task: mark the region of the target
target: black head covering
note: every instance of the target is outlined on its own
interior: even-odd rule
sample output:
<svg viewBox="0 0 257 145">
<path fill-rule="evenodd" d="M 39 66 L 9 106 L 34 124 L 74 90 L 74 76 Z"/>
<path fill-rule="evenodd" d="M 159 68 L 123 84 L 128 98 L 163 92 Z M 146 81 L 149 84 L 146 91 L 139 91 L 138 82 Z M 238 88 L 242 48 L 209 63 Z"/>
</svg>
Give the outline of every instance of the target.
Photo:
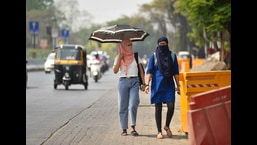
<svg viewBox="0 0 257 145">
<path fill-rule="evenodd" d="M 168 44 L 164 46 L 160 46 L 158 45 L 156 49 L 156 56 L 158 64 L 158 67 L 161 73 L 163 74 L 167 81 L 167 83 L 170 83 L 171 79 L 172 81 L 173 71 L 173 62 L 171 57 L 171 53 L 173 53 L 169 50 L 168 43 L 168 39 L 164 36 L 163 36 L 159 38 L 157 42 L 160 43 L 158 42 L 164 41 Z"/>
<path fill-rule="evenodd" d="M 168 45 L 168 41 L 167 37 L 163 36 L 158 39 L 157 44 L 162 41 L 165 41 Z"/>
</svg>

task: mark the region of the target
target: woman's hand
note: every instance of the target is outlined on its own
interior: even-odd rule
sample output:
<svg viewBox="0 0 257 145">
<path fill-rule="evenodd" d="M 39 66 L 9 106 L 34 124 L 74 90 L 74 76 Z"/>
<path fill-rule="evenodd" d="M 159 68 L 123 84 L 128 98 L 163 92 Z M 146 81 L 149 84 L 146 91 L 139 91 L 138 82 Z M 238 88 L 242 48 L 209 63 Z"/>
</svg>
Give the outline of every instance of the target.
<svg viewBox="0 0 257 145">
<path fill-rule="evenodd" d="M 140 87 L 140 90 L 143 91 L 145 90 L 145 85 L 142 84 Z"/>
<path fill-rule="evenodd" d="M 119 55 L 119 60 L 123 59 L 124 56 L 121 52 Z"/>
<path fill-rule="evenodd" d="M 149 85 L 145 86 L 144 92 L 147 94 L 149 93 Z"/>
<path fill-rule="evenodd" d="M 180 86 L 177 86 L 176 90 L 178 95 L 180 95 Z"/>
</svg>

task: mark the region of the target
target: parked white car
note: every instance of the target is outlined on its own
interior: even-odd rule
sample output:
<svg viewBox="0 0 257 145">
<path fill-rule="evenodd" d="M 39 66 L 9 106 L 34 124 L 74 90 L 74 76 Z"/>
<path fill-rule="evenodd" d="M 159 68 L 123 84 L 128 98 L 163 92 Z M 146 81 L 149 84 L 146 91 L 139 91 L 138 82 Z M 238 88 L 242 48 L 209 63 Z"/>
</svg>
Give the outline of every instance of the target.
<svg viewBox="0 0 257 145">
<path fill-rule="evenodd" d="M 51 72 L 54 68 L 54 61 L 55 53 L 51 52 L 53 53 L 50 53 L 45 61 L 44 66 L 44 70 L 47 75 L 47 73 L 51 73 Z"/>
<path fill-rule="evenodd" d="M 190 53 L 187 51 L 179 51 L 178 56 L 180 59 L 189 59 L 190 57 Z"/>
</svg>

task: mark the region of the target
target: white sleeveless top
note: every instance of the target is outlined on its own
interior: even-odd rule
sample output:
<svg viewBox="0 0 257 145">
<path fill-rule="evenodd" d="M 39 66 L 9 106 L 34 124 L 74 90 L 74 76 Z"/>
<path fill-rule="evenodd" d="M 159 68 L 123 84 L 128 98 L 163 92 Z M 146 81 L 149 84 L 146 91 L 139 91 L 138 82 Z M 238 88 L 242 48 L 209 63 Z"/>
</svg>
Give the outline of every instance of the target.
<svg viewBox="0 0 257 145">
<path fill-rule="evenodd" d="M 126 73 L 124 70 L 123 71 L 120 65 L 119 72 L 119 77 L 126 77 L 131 76 L 129 77 L 134 77 L 138 76 L 138 69 L 137 64 L 135 58 L 132 63 L 127 67 L 127 76 Z M 117 55 L 114 60 L 114 65 L 116 65 L 118 59 L 118 55 Z"/>
</svg>

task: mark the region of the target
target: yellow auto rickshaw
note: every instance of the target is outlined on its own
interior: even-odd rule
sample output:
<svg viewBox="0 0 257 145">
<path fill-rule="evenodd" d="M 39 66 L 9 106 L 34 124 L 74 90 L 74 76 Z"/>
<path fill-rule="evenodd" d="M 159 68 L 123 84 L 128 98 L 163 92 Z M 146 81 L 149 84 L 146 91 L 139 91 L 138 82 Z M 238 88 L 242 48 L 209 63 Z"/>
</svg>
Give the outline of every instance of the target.
<svg viewBox="0 0 257 145">
<path fill-rule="evenodd" d="M 70 85 L 73 84 L 80 84 L 84 85 L 84 89 L 87 90 L 88 88 L 88 80 L 87 69 L 88 71 L 87 64 L 87 53 L 83 46 L 82 45 L 72 44 L 60 44 L 62 45 L 57 45 L 54 50 L 55 54 L 54 65 L 54 72 L 55 76 L 54 81 L 54 89 L 57 89 L 58 84 L 59 85 L 64 85 L 66 90 L 68 90 Z"/>
</svg>

